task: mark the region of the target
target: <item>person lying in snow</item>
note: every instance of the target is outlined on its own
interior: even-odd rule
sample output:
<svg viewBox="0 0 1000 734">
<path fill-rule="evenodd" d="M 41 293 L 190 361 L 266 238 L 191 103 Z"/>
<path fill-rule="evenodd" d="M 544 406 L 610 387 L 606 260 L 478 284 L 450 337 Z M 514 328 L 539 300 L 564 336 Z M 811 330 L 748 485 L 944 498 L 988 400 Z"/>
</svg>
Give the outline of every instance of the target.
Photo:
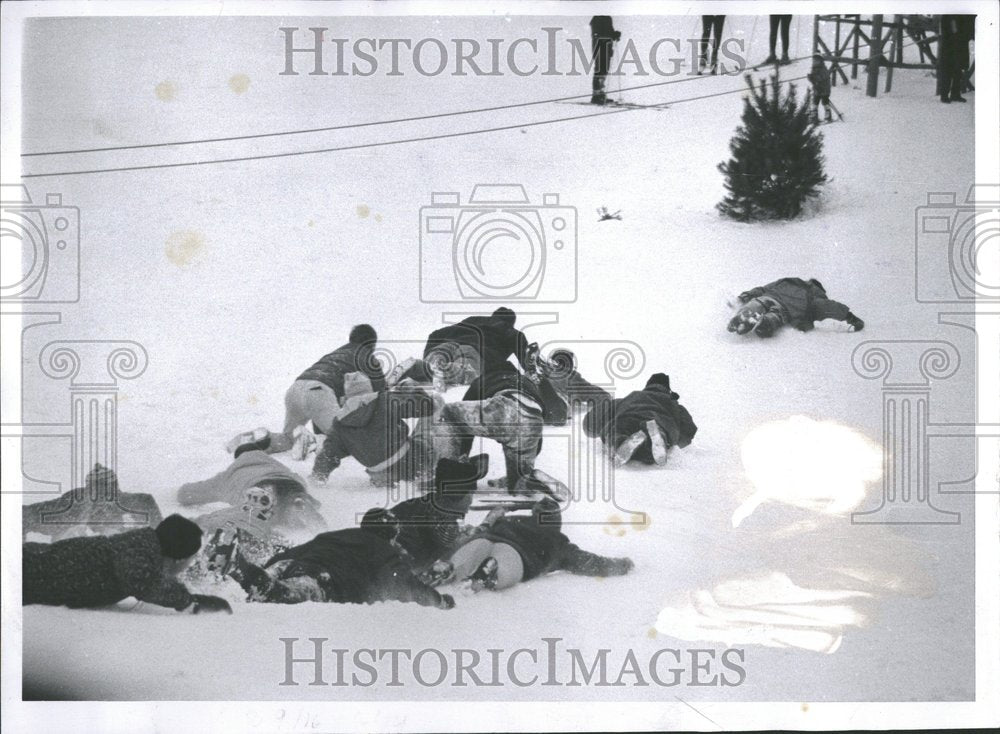
<svg viewBox="0 0 1000 734">
<path fill-rule="evenodd" d="M 264 542 L 297 537 L 303 534 L 310 536 L 327 529 L 327 524 L 318 510 L 321 503 L 308 493 L 305 481 L 279 461 L 265 453 L 267 436 L 262 441 L 241 446 L 236 450 L 234 460 L 225 470 L 206 480 L 184 484 L 178 489 L 177 498 L 182 507 L 217 502 L 226 502 L 230 507 L 197 517 L 195 521 L 209 537 L 218 529 L 240 529 Z"/>
<path fill-rule="evenodd" d="M 678 402 L 680 396 L 671 390 L 669 377 L 663 373 L 656 373 L 650 377 L 644 389 L 607 403 L 597 403 L 584 418 L 584 431 L 588 436 L 600 438 L 608 449 L 614 451 L 614 464 L 621 466 L 631 460 L 662 466 L 667 462 L 667 450 L 674 445 L 683 448 L 691 443 L 697 428 L 688 411 Z"/>
<path fill-rule="evenodd" d="M 326 433 L 326 438 L 316 458 L 311 479 L 323 483 L 344 458 L 353 457 L 366 468 L 373 484 L 390 485 L 399 480 L 407 480 L 430 473 L 429 445 L 423 441 L 422 431 L 414 431 L 412 436 L 405 419 L 432 416 L 444 402 L 439 395 L 403 381 L 391 390 L 374 391 L 374 386 L 363 373 L 352 373 L 345 377 L 345 400 L 340 412 Z"/>
<path fill-rule="evenodd" d="M 608 558 L 580 549 L 561 532 L 561 514 L 558 502 L 547 497 L 534 504 L 530 515 L 506 515 L 502 507 L 492 510 L 484 523 L 449 556 L 447 572 L 436 568 L 437 576 L 445 581 L 471 581 L 473 590 L 500 590 L 554 571 L 565 571 L 580 575 L 602 577 L 626 575 L 635 565 L 629 558 Z"/>
<path fill-rule="evenodd" d="M 195 523 L 175 514 L 166 518 L 154 529 L 150 527 L 127 531 L 116 535 L 72 538 L 49 544 L 24 542 L 22 561 L 22 603 L 87 608 L 107 606 L 131 597 L 145 602 L 192 613 L 225 611 L 232 614 L 231 606 L 221 598 L 190 593 L 177 578 L 191 563 L 201 547 L 202 531 Z"/>
<path fill-rule="evenodd" d="M 235 547 L 228 573 L 248 594 L 248 600 L 255 602 L 294 604 L 306 601 L 369 604 L 381 601 L 413 602 L 425 606 L 447 609 L 454 607 L 454 599 L 433 589 L 415 576 L 395 543 L 401 527 L 390 509 L 372 508 L 366 512 L 359 527 L 322 533 L 306 543 L 282 551 L 272 557 L 263 568 L 252 563 Z"/>
<path fill-rule="evenodd" d="M 348 343 L 325 355 L 301 374 L 287 391 L 285 397 L 286 414 L 284 426 L 280 433 L 270 432 L 265 428 L 239 434 L 226 445 L 231 454 L 241 445 L 269 437 L 266 452 L 277 453 L 292 450 L 294 459 L 300 460 L 306 457 L 315 444 L 314 437 L 307 425 L 310 421 L 320 433 L 327 432 L 345 400 L 344 380 L 347 374 L 359 372 L 366 374 L 375 392 L 386 388 L 386 379 L 380 364 L 374 356 L 377 334 L 374 328 L 366 323 L 351 328 Z"/>
<path fill-rule="evenodd" d="M 737 299 L 741 307 L 728 324 L 728 331 L 743 335 L 753 332 L 761 337 L 771 337 L 784 325 L 788 324 L 803 332 L 813 330 L 814 322 L 826 319 L 833 319 L 846 322 L 852 331 L 861 331 L 864 327 L 864 322 L 850 311 L 846 305 L 828 298 L 823 285 L 816 279 L 805 280 L 789 277 L 741 293 Z"/>
<path fill-rule="evenodd" d="M 52 542 L 72 537 L 115 534 L 137 527 L 158 525 L 163 518 L 155 500 L 150 494 L 124 491 L 119 487 L 116 472 L 96 462 L 85 478 L 84 487 L 71 489 L 59 497 L 22 506 L 22 540 L 27 540 Z"/>
</svg>

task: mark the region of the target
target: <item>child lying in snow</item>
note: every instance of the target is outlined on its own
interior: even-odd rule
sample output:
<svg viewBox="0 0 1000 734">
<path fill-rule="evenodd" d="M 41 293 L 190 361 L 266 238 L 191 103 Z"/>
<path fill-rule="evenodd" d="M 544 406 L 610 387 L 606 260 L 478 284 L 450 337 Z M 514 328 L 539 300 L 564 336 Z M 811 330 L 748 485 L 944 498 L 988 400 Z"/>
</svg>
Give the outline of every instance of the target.
<svg viewBox="0 0 1000 734">
<path fill-rule="evenodd" d="M 196 524 L 178 515 L 170 515 L 154 529 L 149 527 L 106 536 L 72 538 L 49 544 L 23 543 L 22 574 L 23 604 L 63 605 L 73 608 L 90 608 L 110 605 L 130 597 L 157 605 L 193 613 L 225 611 L 231 613 L 230 605 L 222 598 L 192 594 L 177 578 L 191 563 L 201 547 L 201 530 Z"/>
<path fill-rule="evenodd" d="M 678 401 L 679 395 L 671 390 L 669 376 L 658 372 L 650 377 L 643 390 L 633 392 L 623 398 L 597 403 L 587 414 L 584 423 L 584 430 L 588 436 L 601 438 L 607 448 L 614 452 L 614 462 L 618 467 L 632 460 L 648 464 L 664 465 L 667 460 L 667 449 L 673 446 L 687 447 L 698 430 L 689 413 Z"/>
<path fill-rule="evenodd" d="M 741 307 L 728 324 L 728 331 L 743 335 L 753 332 L 762 337 L 771 337 L 784 325 L 788 324 L 801 331 L 811 331 L 814 327 L 814 322 L 826 319 L 833 319 L 846 322 L 852 331 L 861 331 L 864 327 L 864 322 L 850 311 L 846 305 L 828 298 L 823 285 L 816 279 L 805 280 L 788 277 L 741 293 L 738 298 Z"/>
</svg>

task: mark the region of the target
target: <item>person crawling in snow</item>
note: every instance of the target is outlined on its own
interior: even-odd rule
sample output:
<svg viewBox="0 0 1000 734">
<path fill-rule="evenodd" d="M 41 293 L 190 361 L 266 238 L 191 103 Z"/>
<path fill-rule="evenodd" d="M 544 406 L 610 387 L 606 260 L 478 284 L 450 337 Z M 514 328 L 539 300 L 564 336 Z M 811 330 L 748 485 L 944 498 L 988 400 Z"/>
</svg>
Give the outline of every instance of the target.
<svg viewBox="0 0 1000 734">
<path fill-rule="evenodd" d="M 315 482 L 324 483 L 345 458 L 352 457 L 364 466 L 373 484 L 380 486 L 390 486 L 398 481 L 418 478 L 429 475 L 432 469 L 431 446 L 424 439 L 423 430 L 411 431 L 404 419 L 431 417 L 443 404 L 443 399 L 437 393 L 405 380 L 390 389 L 377 390 L 367 376 L 359 372 L 346 375 L 344 384 L 345 396 L 344 404 L 326 434 L 325 440 L 316 457 L 311 477 Z"/>
<path fill-rule="evenodd" d="M 546 497 L 534 504 L 530 515 L 507 514 L 503 507 L 493 508 L 482 525 L 452 552 L 447 561 L 447 571 L 437 573 L 441 583 L 470 581 L 473 590 L 501 590 L 555 571 L 565 571 L 573 574 L 597 577 L 619 576 L 628 574 L 634 566 L 632 559 L 604 557 L 584 550 L 573 544 L 561 530 L 561 513 L 559 503 L 550 497 Z"/>
<path fill-rule="evenodd" d="M 177 578 L 191 564 L 201 547 L 202 531 L 194 522 L 175 514 L 166 518 L 154 528 L 149 527 L 123 532 L 116 535 L 70 538 L 50 544 L 28 542 L 22 545 L 22 599 L 24 605 L 38 604 L 76 608 L 96 608 L 111 605 L 130 597 L 140 601 L 191 613 L 232 612 L 230 605 L 221 598 L 191 593 Z"/>
<path fill-rule="evenodd" d="M 585 416 L 583 428 L 588 436 L 600 438 L 608 450 L 614 452 L 613 461 L 619 467 L 633 460 L 647 464 L 665 465 L 668 457 L 668 449 L 674 446 L 683 448 L 689 445 L 697 431 L 697 427 L 687 409 L 679 403 L 679 395 L 671 390 L 669 375 L 657 373 L 651 376 L 643 389 L 607 403 L 597 403 Z"/>
<path fill-rule="evenodd" d="M 315 448 L 316 440 L 309 423 L 321 434 L 328 431 L 346 399 L 344 382 L 347 374 L 359 372 L 366 374 L 375 392 L 386 388 L 386 378 L 379 362 L 373 354 L 378 340 L 376 330 L 370 324 L 358 324 L 351 329 L 348 342 L 322 357 L 302 373 L 288 389 L 285 396 L 285 422 L 281 432 L 270 432 L 266 427 L 240 433 L 227 444 L 227 450 L 232 454 L 240 446 L 248 443 L 266 441 L 264 450 L 270 453 L 291 452 L 294 460 L 303 460 Z"/>
<path fill-rule="evenodd" d="M 524 334 L 515 327 L 516 315 L 514 311 L 505 307 L 497 308 L 490 316 L 471 316 L 457 323 L 447 325 L 429 334 L 424 351 L 424 361 L 435 366 L 436 370 L 446 375 L 448 385 L 469 384 L 477 377 L 500 371 L 518 371 L 509 360 L 513 355 L 523 371 L 528 369 L 527 357 L 528 341 Z"/>
<path fill-rule="evenodd" d="M 771 337 L 785 324 L 804 332 L 812 330 L 816 321 L 834 319 L 847 323 L 850 331 L 861 331 L 865 324 L 845 305 L 829 298 L 822 284 L 816 279 L 805 280 L 792 277 L 787 277 L 741 293 L 738 298 L 740 308 L 727 325 L 728 331 L 743 335 L 754 333 L 763 338 Z"/>
</svg>

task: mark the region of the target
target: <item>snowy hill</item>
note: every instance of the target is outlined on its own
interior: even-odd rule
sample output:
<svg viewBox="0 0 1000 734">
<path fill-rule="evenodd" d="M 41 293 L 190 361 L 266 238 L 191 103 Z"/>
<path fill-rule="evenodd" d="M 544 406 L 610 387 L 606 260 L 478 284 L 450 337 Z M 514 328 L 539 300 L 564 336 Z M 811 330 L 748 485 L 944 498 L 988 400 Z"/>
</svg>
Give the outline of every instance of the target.
<svg viewBox="0 0 1000 734">
<path fill-rule="evenodd" d="M 82 301 L 57 327 L 25 338 L 26 351 L 54 338 L 138 340 L 150 353 L 149 369 L 121 392 L 118 469 L 123 489 L 153 492 L 165 513 L 176 510 L 175 487 L 218 472 L 228 460 L 221 447 L 235 431 L 260 425 L 280 428 L 286 386 L 317 357 L 343 342 L 352 323 L 369 322 L 406 357 L 415 355 L 446 309 L 418 299 L 418 212 L 438 190 L 469 194 L 477 183 L 522 183 L 533 202 L 552 191 L 578 211 L 578 299 L 558 307 L 558 321 L 526 332 L 541 344 L 633 341 L 645 359 L 614 386 L 622 394 L 642 386 L 651 372 L 665 371 L 700 428 L 691 447 L 674 451 L 666 468 L 616 471 L 615 502 L 576 503 L 567 516 L 569 537 L 587 550 L 635 559 L 631 576 L 602 580 L 554 574 L 497 594 L 458 594 L 456 609 L 447 612 L 400 604 L 267 606 L 238 603 L 233 617 L 189 617 L 126 604 L 111 612 L 25 607 L 23 621 L 24 680 L 39 695 L 105 699 L 590 700 L 588 686 L 523 687 L 325 686 L 285 686 L 284 638 L 326 637 L 335 648 L 541 649 L 547 637 L 592 656 L 608 647 L 615 678 L 628 649 L 645 661 L 659 648 L 743 648 L 746 677 L 740 686 L 678 687 L 685 700 L 966 700 L 973 693 L 972 564 L 972 503 L 968 495 L 941 497 L 940 508 L 963 513 L 962 525 L 918 528 L 852 525 L 847 518 L 770 502 L 734 528 L 732 514 L 757 490 L 740 451 L 753 430 L 779 420 L 766 445 L 775 466 L 804 451 L 803 490 L 841 462 L 861 510 L 879 505 L 881 478 L 854 469 L 880 453 L 882 418 L 878 384 L 861 379 L 851 368 L 851 352 L 864 340 L 947 338 L 971 355 L 972 333 L 938 325 L 936 308 L 913 299 L 914 211 L 932 190 L 965 193 L 974 177 L 973 103 L 940 105 L 923 71 L 896 72 L 892 93 L 872 100 L 854 86 L 837 86 L 832 97 L 848 121 L 823 127 L 829 184 L 810 213 L 793 222 L 747 225 L 722 220 L 713 208 L 723 194 L 718 170 L 742 108 L 742 77 L 709 77 L 623 96 L 640 104 L 735 91 L 731 94 L 590 118 L 410 144 L 245 163 L 71 177 L 51 181 L 81 212 L 85 252 Z M 25 43 L 36 70 L 25 79 L 25 150 L 96 145 L 105 127 L 115 144 L 343 124 L 587 93 L 587 77 L 344 79 L 277 76 L 278 50 L 258 46 L 275 22 L 220 19 L 219 47 L 176 56 L 143 53 L 147 47 L 170 48 L 204 20 L 118 28 L 115 43 L 97 46 L 85 71 L 71 63 L 86 39 L 102 38 L 101 19 L 74 25 L 49 22 Z M 724 331 L 732 295 L 783 276 L 815 277 L 867 322 L 861 335 L 827 322 L 808 335 L 788 330 L 771 340 L 740 339 Z M 808 628 L 817 637 L 789 637 L 777 648 L 766 620 L 724 619 L 716 636 L 699 627 L 687 606 L 712 591 L 720 598 L 793 598 L 794 587 L 845 593 Z M 360 134 L 366 141 L 526 123 L 590 113 L 590 108 L 556 104 L 308 136 L 282 146 L 335 147 Z M 315 492 L 333 529 L 385 498 L 350 460 Z M 935 387 L 935 419 L 960 420 L 972 410 L 975 360 L 968 359 L 953 380 Z M 660 35 L 689 35 L 694 18 L 620 19 L 622 33 L 648 44 Z M 602 688 L 602 700 L 672 700 L 676 689 L 637 686 Z M 556 477 L 568 476 L 567 441 L 553 437 L 538 464 Z M 476 33 L 514 37 L 545 19 L 486 19 Z M 584 377 L 603 380 L 602 344 L 577 346 Z M 766 29 L 733 17 L 733 29 L 752 41 L 751 60 L 763 60 Z M 948 445 L 934 463 L 971 472 L 971 459 L 962 447 Z M 808 55 L 811 18 L 795 18 L 795 52 Z M 444 35 L 467 33 L 469 20 L 423 19 Z M 124 90 L 149 96 L 114 114 L 112 100 Z M 246 93 L 230 92 L 224 81 L 239 71 L 252 80 Z M 158 100 L 152 89 L 166 78 L 178 87 L 172 102 Z M 717 586 L 741 578 L 772 584 L 765 590 Z M 158 156 L 143 152 L 102 158 L 114 164 Z M 596 221 L 600 206 L 624 213 L 622 221 Z M 199 156 L 227 155 L 232 143 L 199 148 Z M 416 21 L 392 20 L 399 32 L 422 33 Z M 805 76 L 807 60 L 782 69 L 782 75 Z M 366 26 L 356 18 L 343 31 L 360 36 Z M 648 525 L 620 524 L 646 512 Z M 305 476 L 310 464 L 282 459 Z M 265 140 L 242 146 L 272 152 Z M 164 160 L 199 157 L 171 151 Z"/>
</svg>

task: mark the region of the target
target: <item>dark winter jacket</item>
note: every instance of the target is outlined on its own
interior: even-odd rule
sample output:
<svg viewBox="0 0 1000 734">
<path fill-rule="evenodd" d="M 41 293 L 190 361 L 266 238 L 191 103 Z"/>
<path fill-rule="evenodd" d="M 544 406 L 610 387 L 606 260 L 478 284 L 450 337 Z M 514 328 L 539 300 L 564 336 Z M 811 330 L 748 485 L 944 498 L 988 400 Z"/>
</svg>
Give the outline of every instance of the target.
<svg viewBox="0 0 1000 734">
<path fill-rule="evenodd" d="M 409 433 L 409 428 L 403 419 L 431 416 L 436 408 L 433 399 L 423 391 L 381 391 L 376 398 L 335 421 L 328 432 L 321 453 L 331 466 L 337 466 L 341 459 L 351 456 L 368 469 L 375 471 L 380 471 L 391 465 L 405 448 Z"/>
<path fill-rule="evenodd" d="M 615 30 L 612 17 L 608 16 L 593 16 L 590 21 L 590 25 L 592 37 L 600 39 L 618 40 L 621 33 Z"/>
<path fill-rule="evenodd" d="M 583 550 L 571 542 L 561 531 L 561 519 L 558 510 L 542 515 L 533 514 L 528 516 L 505 516 L 472 537 L 482 537 L 496 543 L 504 543 L 513 547 L 521 557 L 524 569 L 522 580 L 526 581 L 547 573 L 561 570 L 580 575 L 605 577 L 627 574 L 632 567 L 632 562 L 624 558 L 608 558 Z"/>
<path fill-rule="evenodd" d="M 372 383 L 373 390 L 378 391 L 386 388 L 385 377 L 381 365 L 373 356 L 374 343 L 348 343 L 323 357 L 299 376 L 298 380 L 316 380 L 332 388 L 338 398 L 344 399 L 344 375 L 354 372 L 361 372 L 368 376 Z"/>
<path fill-rule="evenodd" d="M 190 605 L 194 599 L 181 582 L 163 575 L 164 557 L 154 528 L 143 528 L 110 536 L 82 537 L 63 540 L 52 544 L 23 543 L 22 567 L 23 604 L 63 605 L 75 608 L 106 606 L 130 597 L 154 604 L 180 610 Z"/>
<path fill-rule="evenodd" d="M 321 576 L 320 583 L 326 594 L 327 601 L 342 603 L 371 603 L 390 600 L 413 602 L 426 606 L 441 606 L 441 595 L 416 578 L 400 557 L 397 548 L 377 534 L 357 527 L 319 534 L 309 542 L 278 553 L 267 562 L 268 567 L 280 561 L 291 560 Z"/>
<path fill-rule="evenodd" d="M 584 431 L 588 436 L 601 438 L 607 443 L 617 447 L 620 442 L 643 428 L 648 420 L 655 420 L 669 446 L 687 447 L 698 430 L 689 413 L 678 401 L 679 396 L 666 386 L 650 381 L 642 391 L 635 391 L 623 398 L 613 400 L 610 405 L 599 404 L 589 411 L 584 420 Z"/>
<path fill-rule="evenodd" d="M 525 369 L 525 358 L 528 347 L 527 339 L 521 331 L 502 319 L 494 316 L 472 316 L 458 323 L 446 326 L 431 333 L 424 350 L 424 360 L 434 350 L 450 342 L 473 348 L 481 356 L 483 374 L 506 364 L 511 356 L 515 356 L 521 366 Z"/>
<path fill-rule="evenodd" d="M 420 572 L 445 555 L 453 548 L 461 533 L 461 522 L 467 512 L 469 503 L 450 495 L 443 501 L 435 492 L 422 497 L 410 499 L 395 505 L 392 510 L 400 525 L 400 531 L 395 542 L 407 553 L 407 560 L 415 572 Z"/>
<path fill-rule="evenodd" d="M 814 99 L 828 98 L 831 92 L 831 77 L 830 72 L 822 61 L 817 61 L 813 65 L 807 78 L 812 85 Z"/>
<path fill-rule="evenodd" d="M 807 281 L 797 278 L 782 278 L 769 284 L 746 291 L 739 296 L 740 303 L 744 304 L 753 299 L 763 296 L 768 296 L 776 300 L 784 310 L 785 321 L 800 331 L 811 331 L 814 327 L 814 322 L 826 319 L 846 321 L 851 312 L 848 306 L 828 298 L 825 290 L 821 283 L 814 279 Z"/>
</svg>

